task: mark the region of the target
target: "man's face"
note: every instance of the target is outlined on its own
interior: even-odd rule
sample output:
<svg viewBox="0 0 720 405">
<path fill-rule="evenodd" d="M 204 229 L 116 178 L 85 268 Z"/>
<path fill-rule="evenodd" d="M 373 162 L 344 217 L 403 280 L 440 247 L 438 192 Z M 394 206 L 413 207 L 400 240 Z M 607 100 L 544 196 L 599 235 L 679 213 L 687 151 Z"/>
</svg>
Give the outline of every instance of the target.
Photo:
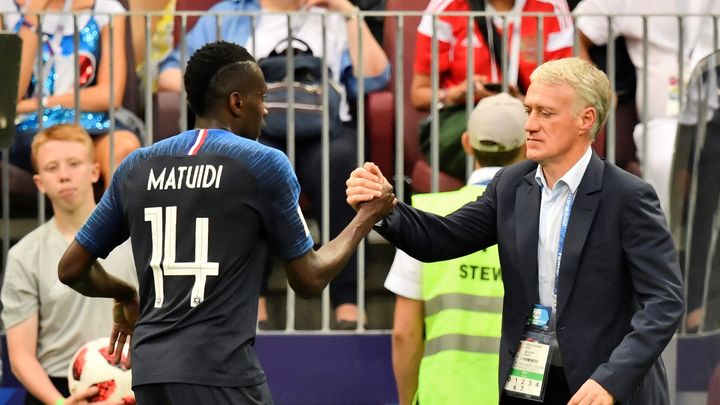
<svg viewBox="0 0 720 405">
<path fill-rule="evenodd" d="M 242 119 L 239 123 L 240 128 L 232 132 L 257 140 L 261 133 L 261 129 L 264 124 L 264 118 L 269 114 L 264 102 L 267 87 L 262 74 L 258 67 L 257 72 L 259 76 L 254 89 L 250 91 L 243 101 L 242 114 Z"/>
<path fill-rule="evenodd" d="M 524 102 L 528 116 L 525 128 L 527 133 L 526 148 L 527 158 L 540 164 L 563 163 L 569 159 L 573 161 L 577 158 L 576 154 L 584 152 L 586 147 L 590 143 L 588 136 L 581 129 L 586 123 L 577 111 L 575 90 L 567 83 L 547 85 L 549 84 L 532 83 L 529 87 Z"/>
<path fill-rule="evenodd" d="M 34 175 L 34 180 L 39 190 L 47 195 L 53 204 L 54 208 L 68 211 L 72 211 L 93 200 L 93 191 L 92 186 L 99 178 L 99 168 L 97 164 L 92 162 L 86 146 L 79 142 L 71 141 L 49 140 L 38 148 L 36 159 L 38 174 Z"/>
</svg>

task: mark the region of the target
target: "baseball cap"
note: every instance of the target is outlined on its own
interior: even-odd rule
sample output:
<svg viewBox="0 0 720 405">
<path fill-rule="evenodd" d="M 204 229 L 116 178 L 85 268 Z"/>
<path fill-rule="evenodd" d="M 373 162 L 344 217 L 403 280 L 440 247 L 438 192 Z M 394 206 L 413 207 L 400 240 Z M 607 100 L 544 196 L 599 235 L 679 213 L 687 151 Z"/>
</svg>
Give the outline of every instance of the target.
<svg viewBox="0 0 720 405">
<path fill-rule="evenodd" d="M 483 152 L 503 152 L 519 148 L 525 143 L 526 135 L 524 128 L 527 117 L 524 106 L 520 100 L 506 93 L 502 93 L 483 98 L 476 106 L 472 112 L 468 121 L 467 129 L 472 147 L 476 150 Z M 490 141 L 494 144 L 489 144 L 484 141 Z"/>
</svg>

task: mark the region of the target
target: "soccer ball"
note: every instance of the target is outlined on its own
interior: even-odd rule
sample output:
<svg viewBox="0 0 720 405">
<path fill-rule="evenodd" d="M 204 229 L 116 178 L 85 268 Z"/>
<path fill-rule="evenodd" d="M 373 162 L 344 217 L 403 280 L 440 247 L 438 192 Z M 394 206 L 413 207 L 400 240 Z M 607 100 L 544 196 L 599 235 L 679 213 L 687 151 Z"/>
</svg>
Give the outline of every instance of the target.
<svg viewBox="0 0 720 405">
<path fill-rule="evenodd" d="M 127 344 L 124 349 L 121 363 L 117 365 L 113 364 L 113 356 L 108 354 L 109 337 L 92 340 L 81 347 L 74 355 L 68 367 L 68 384 L 71 395 L 77 391 L 86 389 L 92 386 L 97 386 L 99 390 L 97 395 L 89 399 L 89 402 L 96 402 L 108 400 L 121 400 L 127 405 L 131 405 L 136 403 L 132 392 L 131 371 L 125 367 L 124 363 L 127 357 Z"/>
</svg>

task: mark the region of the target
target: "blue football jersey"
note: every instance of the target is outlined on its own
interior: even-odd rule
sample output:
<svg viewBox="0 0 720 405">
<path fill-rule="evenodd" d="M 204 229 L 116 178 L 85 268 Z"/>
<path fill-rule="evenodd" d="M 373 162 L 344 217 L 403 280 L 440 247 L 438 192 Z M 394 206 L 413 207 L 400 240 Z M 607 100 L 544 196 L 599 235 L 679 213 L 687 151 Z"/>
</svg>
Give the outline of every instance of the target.
<svg viewBox="0 0 720 405">
<path fill-rule="evenodd" d="M 140 316 L 132 337 L 133 385 L 167 382 L 179 382 L 218 386 L 238 386 L 259 384 L 265 378 L 252 349 L 255 332 L 257 305 L 262 274 L 269 251 L 275 256 L 288 260 L 303 256 L 314 245 L 298 205 L 300 191 L 297 179 L 286 156 L 281 152 L 223 130 L 203 129 L 188 131 L 130 154 L 118 168 L 109 187 L 92 215 L 75 238 L 79 243 L 98 257 L 105 257 L 118 244 L 131 237 L 140 287 Z"/>
</svg>

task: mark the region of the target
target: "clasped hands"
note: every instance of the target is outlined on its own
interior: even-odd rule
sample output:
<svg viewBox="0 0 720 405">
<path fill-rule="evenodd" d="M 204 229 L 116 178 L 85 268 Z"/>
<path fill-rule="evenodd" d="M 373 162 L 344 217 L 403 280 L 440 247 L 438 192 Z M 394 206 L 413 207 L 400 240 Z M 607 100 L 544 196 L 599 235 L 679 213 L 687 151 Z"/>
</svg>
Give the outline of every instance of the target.
<svg viewBox="0 0 720 405">
<path fill-rule="evenodd" d="M 378 166 L 370 162 L 366 162 L 363 166 L 354 170 L 346 182 L 346 187 L 347 203 L 357 211 L 361 212 L 367 210 L 370 215 L 374 217 L 376 222 L 385 217 L 394 207 L 397 203 L 392 186 L 383 175 Z"/>
</svg>

